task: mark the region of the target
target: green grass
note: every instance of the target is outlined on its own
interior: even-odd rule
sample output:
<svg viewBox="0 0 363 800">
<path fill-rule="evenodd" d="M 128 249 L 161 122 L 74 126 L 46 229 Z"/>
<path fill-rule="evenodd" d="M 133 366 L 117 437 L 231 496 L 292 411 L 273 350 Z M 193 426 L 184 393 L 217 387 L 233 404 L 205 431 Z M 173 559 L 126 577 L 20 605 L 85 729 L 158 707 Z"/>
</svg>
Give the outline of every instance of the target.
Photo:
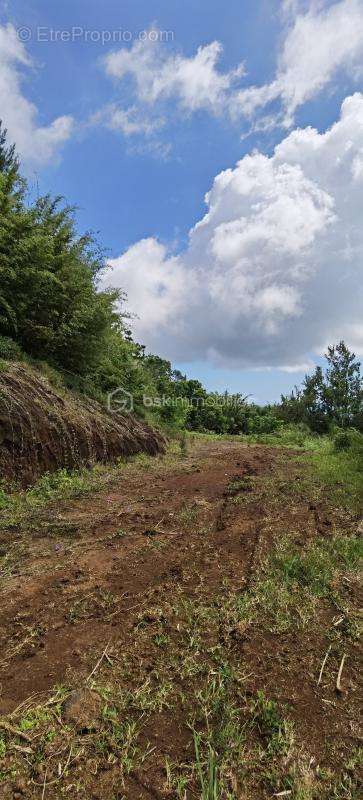
<svg viewBox="0 0 363 800">
<path fill-rule="evenodd" d="M 209 744 L 208 748 L 206 762 L 203 761 L 201 755 L 201 736 L 194 730 L 193 735 L 195 753 L 196 769 L 200 785 L 201 795 L 201 800 L 219 800 L 220 796 L 220 791 L 218 773 L 217 754 Z"/>
<path fill-rule="evenodd" d="M 120 459 L 114 464 L 96 464 L 90 469 L 83 469 L 71 471 L 64 469 L 42 475 L 35 483 L 26 490 L 21 490 L 8 486 L 4 482 L 0 483 L 0 510 L 1 514 L 0 527 L 4 528 L 17 526 L 25 521 L 29 523 L 31 516 L 41 510 L 63 501 L 85 496 L 92 492 L 98 491 L 119 478 L 120 472 L 126 470 L 130 472 L 144 469 L 148 471 L 154 469 L 156 465 L 160 465 L 160 461 L 155 457 L 142 453 L 135 456 Z M 179 446 L 172 444 L 165 457 L 165 463 L 170 465 L 175 458 L 175 453 L 180 451 Z"/>
<path fill-rule="evenodd" d="M 363 513 L 363 434 L 354 430 L 333 432 L 331 436 L 326 435 L 320 436 L 312 433 L 306 426 L 292 425 L 286 425 L 274 433 L 241 437 L 242 440 L 253 444 L 265 444 L 281 448 L 290 448 L 303 451 L 298 459 L 308 466 L 308 471 L 305 477 L 305 483 L 312 497 L 319 497 L 323 491 L 329 495 L 329 501 L 335 505 L 355 513 Z"/>
<path fill-rule="evenodd" d="M 273 553 L 270 559 L 270 573 L 276 575 L 277 580 L 291 590 L 296 586 L 309 589 L 317 598 L 330 594 L 333 577 L 340 571 L 356 571 L 363 556 L 363 543 L 360 538 L 343 536 L 337 536 L 332 539 L 320 539 L 312 543 L 304 552 L 293 550 L 288 544 L 280 546 L 278 550 Z"/>
<path fill-rule="evenodd" d="M 189 502 L 183 504 L 177 515 L 177 519 L 183 528 L 189 529 L 193 528 L 196 524 L 198 519 L 198 508 L 195 502 Z"/>
<path fill-rule="evenodd" d="M 249 476 L 244 476 L 246 477 L 232 479 L 229 483 L 226 488 L 226 492 L 231 498 L 238 496 L 242 492 L 248 492 L 252 489 L 253 485 L 253 479 Z"/>
<path fill-rule="evenodd" d="M 316 479 L 329 491 L 331 501 L 337 506 L 361 513 L 363 505 L 363 435 L 358 434 L 349 450 L 337 451 L 334 446 L 334 442 L 330 439 L 322 439 L 319 450 L 311 455 L 310 459 Z"/>
<path fill-rule="evenodd" d="M 307 545 L 304 551 L 296 549 L 288 537 L 278 539 L 265 563 L 261 574 L 249 591 L 238 596 L 236 603 L 238 618 L 249 622 L 263 618 L 273 632 L 284 632 L 293 626 L 304 627 L 315 616 L 319 598 L 330 598 L 334 601 L 339 595 L 339 584 L 342 576 L 358 572 L 363 556 L 363 543 L 360 537 L 339 535 L 328 539 L 317 539 Z"/>
<path fill-rule="evenodd" d="M 108 479 L 112 468 L 100 465 L 96 465 L 92 470 L 84 470 L 69 472 L 64 468 L 53 473 L 47 473 L 40 477 L 36 483 L 25 491 L 8 491 L 0 490 L 1 527 L 13 527 L 25 520 L 29 522 L 31 515 L 53 503 L 82 496 L 100 487 L 100 483 Z"/>
<path fill-rule="evenodd" d="M 265 748 L 268 755 L 273 756 L 279 755 L 286 756 L 292 747 L 294 739 L 294 733 L 293 726 L 291 722 L 282 717 L 276 702 L 266 697 L 264 692 L 260 690 L 252 704 L 253 723 L 257 726 L 265 742 Z"/>
<path fill-rule="evenodd" d="M 278 448 L 294 449 L 302 452 L 298 458 L 309 466 L 306 480 L 310 493 L 317 495 L 323 490 L 329 493 L 331 502 L 338 506 L 357 513 L 363 513 L 363 434 L 353 430 L 347 432 L 335 431 L 331 436 L 314 434 L 306 425 L 289 424 L 283 426 L 275 432 L 268 434 L 254 434 L 234 436 L 219 434 L 193 433 L 195 439 L 217 441 L 225 440 L 238 442 L 239 441 L 247 445 L 267 445 Z M 342 441 L 348 439 L 346 447 L 342 446 Z"/>
</svg>

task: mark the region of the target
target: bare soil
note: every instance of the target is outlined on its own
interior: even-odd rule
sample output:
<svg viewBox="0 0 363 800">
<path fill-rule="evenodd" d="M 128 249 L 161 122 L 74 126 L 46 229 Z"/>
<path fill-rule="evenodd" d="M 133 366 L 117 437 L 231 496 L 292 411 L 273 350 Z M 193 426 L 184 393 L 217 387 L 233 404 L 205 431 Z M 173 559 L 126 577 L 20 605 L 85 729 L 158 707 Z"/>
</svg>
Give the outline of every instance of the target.
<svg viewBox="0 0 363 800">
<path fill-rule="evenodd" d="M 107 800 L 192 797 L 203 796 L 196 770 L 184 789 L 169 776 L 167 763 L 180 775 L 194 769 L 195 751 L 190 721 L 200 691 L 212 682 L 216 664 L 231 664 L 241 676 L 232 690 L 233 701 L 246 730 L 246 776 L 232 776 L 229 796 L 221 790 L 220 797 L 262 799 L 286 791 L 285 797 L 359 797 L 348 786 L 351 754 L 358 745 L 358 653 L 356 639 L 348 636 L 332 646 L 320 685 L 318 675 L 331 640 L 329 633 L 345 610 L 326 600 L 319 601 L 313 620 L 276 634 L 267 620 L 256 619 L 250 624 L 223 623 L 213 610 L 250 591 L 275 540 L 282 530 L 290 531 L 297 548 L 339 529 L 351 533 L 358 523 L 323 502 L 310 501 L 299 485 L 305 470 L 293 451 L 230 442 L 196 441 L 188 453 L 168 460 L 160 456 L 147 466 L 134 464 L 112 476 L 108 485 L 97 493 L 45 508 L 25 526 L 0 532 L 0 552 L 17 542 L 19 557 L 10 574 L 2 580 L 0 599 L 0 708 L 6 752 L 0 760 L 0 798 L 74 798 Z M 263 765 L 266 751 L 263 726 L 257 724 L 251 709 L 260 692 L 273 701 L 294 727 L 294 751 L 280 756 L 277 778 Z M 299 794 L 282 782 L 293 761 L 304 761 L 306 794 Z M 313 794 L 323 774 L 348 782 L 346 794 Z M 357 602 L 358 585 L 351 577 L 342 589 L 348 607 Z M 342 654 L 346 655 L 340 693 L 335 685 Z M 189 665 L 191 628 L 200 639 Z M 136 725 L 135 745 L 127 746 L 131 723 Z M 197 608 L 203 634 L 189 617 Z M 203 730 L 203 721 L 197 714 L 195 725 Z M 265 487 L 273 486 L 273 504 Z M 32 727 L 31 713 L 39 714 Z M 210 619 L 204 619 L 205 609 L 210 609 Z"/>
</svg>

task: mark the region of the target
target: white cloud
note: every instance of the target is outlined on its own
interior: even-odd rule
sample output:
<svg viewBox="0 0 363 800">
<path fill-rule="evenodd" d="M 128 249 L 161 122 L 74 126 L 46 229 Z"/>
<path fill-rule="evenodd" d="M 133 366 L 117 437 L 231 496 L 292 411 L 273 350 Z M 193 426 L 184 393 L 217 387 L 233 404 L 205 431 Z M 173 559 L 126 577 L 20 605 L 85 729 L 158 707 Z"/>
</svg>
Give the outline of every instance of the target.
<svg viewBox="0 0 363 800">
<path fill-rule="evenodd" d="M 256 152 L 242 158 L 235 167 L 217 175 L 206 198 L 207 214 L 191 231 L 189 245 L 183 253 L 173 256 L 153 238 L 141 240 L 113 262 L 105 282 L 124 288 L 128 294 L 130 307 L 139 317 L 134 324 L 136 336 L 152 350 L 181 361 L 208 358 L 218 365 L 295 368 L 308 361 L 312 352 L 321 352 L 327 343 L 345 338 L 363 352 L 362 314 L 363 308 L 363 251 L 362 204 L 363 174 L 358 166 L 363 158 L 363 95 L 357 93 L 345 100 L 339 121 L 323 134 L 311 128 L 294 131 L 279 144 L 271 158 Z"/>
<path fill-rule="evenodd" d="M 144 40 L 134 42 L 131 48 L 124 47 L 108 54 L 102 61 L 107 75 L 113 79 L 121 99 L 111 104 L 94 116 L 93 120 L 121 132 L 129 139 L 132 135 L 149 141 L 148 150 L 157 154 L 165 155 L 165 145 L 160 145 L 160 130 L 167 122 L 201 111 L 217 116 L 228 114 L 235 116 L 235 105 L 233 101 L 245 71 L 242 63 L 235 69 L 224 72 L 218 68 L 223 48 L 217 40 L 199 48 L 194 55 L 187 57 L 170 50 L 157 35 L 151 37 L 152 29 Z M 131 98 L 131 105 L 127 106 L 127 98 Z"/>
<path fill-rule="evenodd" d="M 125 109 L 121 108 L 114 103 L 107 106 L 92 116 L 90 120 L 90 125 L 102 123 L 112 130 L 121 131 L 127 137 L 139 134 L 150 136 L 161 128 L 164 124 L 163 118 L 159 117 L 152 120 L 144 115 L 135 105 Z"/>
<path fill-rule="evenodd" d="M 242 64 L 235 70 L 223 73 L 218 70 L 217 65 L 222 52 L 221 44 L 215 41 L 203 47 L 199 47 L 196 54 L 190 58 L 169 52 L 163 43 L 151 41 L 150 37 L 143 41 L 136 41 L 130 50 L 125 48 L 107 55 L 104 61 L 107 75 L 119 80 L 131 75 L 134 82 L 137 97 L 140 102 L 150 107 L 160 101 L 176 99 L 184 111 L 191 112 L 204 109 L 214 114 L 220 113 L 224 110 L 230 92 L 236 80 L 244 74 L 244 68 Z"/>
<path fill-rule="evenodd" d="M 8 132 L 9 142 L 15 142 L 17 151 L 22 158 L 29 162 L 36 163 L 46 163 L 52 158 L 59 148 L 70 136 L 73 128 L 73 119 L 69 116 L 61 116 L 57 118 L 48 126 L 39 126 L 37 121 L 38 111 L 35 105 L 24 96 L 22 88 L 22 76 L 24 68 L 30 68 L 32 63 L 23 45 L 17 38 L 15 28 L 9 24 L 0 28 L 0 115 Z"/>
<path fill-rule="evenodd" d="M 253 132 L 266 131 L 278 125 L 288 128 L 293 125 L 296 110 L 327 88 L 338 74 L 348 75 L 353 84 L 363 73 L 363 0 L 283 0 L 280 8 L 282 24 L 282 40 L 274 80 L 263 85 L 241 86 L 241 79 L 246 77 L 244 63 L 240 63 L 235 70 L 221 71 L 219 64 L 223 47 L 218 40 L 199 47 L 195 54 L 188 57 L 172 51 L 162 43 L 157 35 L 134 42 L 131 48 L 124 47 L 108 54 L 103 60 L 106 74 L 113 79 L 123 96 L 123 101 L 113 105 L 115 117 L 119 116 L 119 124 L 111 124 L 112 128 L 122 131 L 127 138 L 133 134 L 156 138 L 155 133 L 161 113 L 164 122 L 202 110 L 212 115 L 226 118 L 236 125 L 253 121 Z M 132 97 L 130 109 L 124 104 L 127 96 Z"/>
<path fill-rule="evenodd" d="M 297 3 L 285 2 L 285 12 L 294 10 L 293 22 L 287 33 L 279 59 L 276 77 L 271 83 L 259 87 L 253 86 L 239 92 L 235 100 L 235 114 L 241 113 L 251 118 L 259 108 L 264 107 L 273 101 L 281 100 L 282 110 L 280 119 L 287 128 L 292 124 L 295 112 L 298 108 L 321 92 L 332 80 L 339 70 L 343 70 L 354 79 L 361 72 L 363 53 L 363 5 L 361 0 L 341 0 L 332 5 L 310 2 L 308 11 L 304 13 L 297 13 Z"/>
<path fill-rule="evenodd" d="M 138 308 L 142 309 L 143 318 L 141 324 L 146 326 L 147 330 L 153 330 L 159 326 L 166 326 L 177 335 L 178 325 L 177 316 L 181 321 L 182 317 L 184 298 L 184 270 L 182 262 L 176 257 L 168 257 L 166 247 L 151 237 L 140 241 L 128 249 L 122 258 L 122 268 L 128 276 L 128 290 L 131 295 L 138 298 Z M 119 273 L 120 259 L 115 259 L 108 262 L 112 270 L 107 273 L 105 282 L 109 286 L 119 285 Z M 170 317 L 170 310 L 172 306 L 174 310 L 176 326 L 173 326 L 173 321 Z"/>
</svg>

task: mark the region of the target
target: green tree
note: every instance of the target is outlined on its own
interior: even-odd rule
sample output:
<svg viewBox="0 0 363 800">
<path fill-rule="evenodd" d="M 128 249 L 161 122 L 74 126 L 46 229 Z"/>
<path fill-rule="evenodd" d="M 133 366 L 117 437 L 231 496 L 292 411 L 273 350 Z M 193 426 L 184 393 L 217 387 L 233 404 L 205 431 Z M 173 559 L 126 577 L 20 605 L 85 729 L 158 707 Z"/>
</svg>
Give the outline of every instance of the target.
<svg viewBox="0 0 363 800">
<path fill-rule="evenodd" d="M 347 427 L 351 425 L 355 417 L 362 411 L 363 397 L 363 380 L 360 373 L 360 364 L 354 353 L 350 352 L 343 340 L 338 345 L 329 347 L 326 356 L 328 366 L 321 390 L 322 404 L 326 414 L 341 427 Z"/>
<path fill-rule="evenodd" d="M 328 351 L 326 355 L 327 367 L 325 371 L 318 365 L 313 374 L 305 376 L 301 389 L 295 389 L 289 397 L 282 396 L 280 411 L 284 419 L 296 422 L 305 422 L 314 430 L 318 432 L 326 432 L 333 423 L 344 428 L 354 425 L 361 428 L 362 420 L 363 398 L 363 383 L 360 371 L 360 363 L 342 340 L 338 345 L 328 347 Z"/>
<path fill-rule="evenodd" d="M 34 203 L 27 203 L 27 185 L 19 174 L 19 167 L 14 148 L 6 145 L 6 132 L 1 125 L 0 133 L 0 335 L 9 336 L 17 342 L 24 351 L 33 357 L 46 360 L 62 369 L 85 375 L 97 362 L 103 351 L 105 338 L 118 316 L 115 304 L 120 298 L 119 292 L 98 292 L 97 279 L 104 265 L 104 259 L 91 234 L 77 236 L 73 209 L 62 205 L 61 198 L 41 197 Z"/>
</svg>

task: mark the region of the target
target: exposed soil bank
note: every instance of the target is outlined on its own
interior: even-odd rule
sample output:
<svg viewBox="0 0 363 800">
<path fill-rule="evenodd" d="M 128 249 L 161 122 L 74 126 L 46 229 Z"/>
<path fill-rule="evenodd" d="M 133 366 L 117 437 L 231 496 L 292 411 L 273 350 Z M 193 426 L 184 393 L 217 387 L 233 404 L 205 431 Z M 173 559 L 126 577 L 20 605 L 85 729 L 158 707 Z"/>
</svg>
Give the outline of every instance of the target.
<svg viewBox="0 0 363 800">
<path fill-rule="evenodd" d="M 7 370 L 0 373 L 0 477 L 20 481 L 25 487 L 45 472 L 63 468 L 74 469 L 83 466 L 90 466 L 97 462 L 113 461 L 121 456 L 127 456 L 143 452 L 153 455 L 164 450 L 164 441 L 161 435 L 131 414 L 111 414 L 98 403 L 85 398 L 78 397 L 67 391 L 56 389 L 39 373 L 22 364 L 9 363 Z"/>
</svg>

